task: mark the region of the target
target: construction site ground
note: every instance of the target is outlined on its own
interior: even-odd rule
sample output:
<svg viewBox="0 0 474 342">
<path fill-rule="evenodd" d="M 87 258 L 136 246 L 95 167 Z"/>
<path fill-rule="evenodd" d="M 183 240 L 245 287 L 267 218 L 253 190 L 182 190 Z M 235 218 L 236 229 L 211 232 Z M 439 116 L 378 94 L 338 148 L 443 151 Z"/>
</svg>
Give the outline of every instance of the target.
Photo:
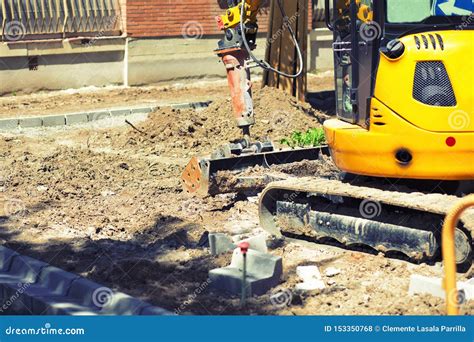
<svg viewBox="0 0 474 342">
<path fill-rule="evenodd" d="M 419 265 L 364 252 L 349 250 L 327 245 L 295 242 L 287 240 L 272 246 L 269 252 L 283 257 L 284 274 L 278 287 L 261 296 L 251 298 L 245 308 L 239 307 L 239 299 L 216 292 L 208 283 L 208 270 L 230 264 L 231 252 L 214 258 L 205 243 L 207 232 L 220 232 L 243 237 L 256 235 L 264 231 L 259 227 L 257 208 L 258 198 L 229 194 L 203 198 L 193 198 L 181 190 L 180 174 L 191 156 L 211 153 L 214 147 L 238 136 L 239 132 L 234 126 L 225 82 L 139 88 L 90 90 L 81 92 L 58 92 L 32 95 L 20 94 L 0 99 L 1 117 L 61 113 L 153 102 L 171 103 L 213 100 L 210 107 L 202 110 L 162 108 L 150 114 L 148 118 L 132 117 L 128 119 L 132 125 L 124 123 L 124 118 L 116 118 L 75 127 L 33 130 L 0 134 L 0 211 L 0 243 L 28 255 L 180 314 L 197 314 L 318 315 L 441 314 L 445 312 L 444 300 L 427 295 L 408 296 L 410 274 L 442 277 L 441 263 Z M 254 135 L 260 138 L 268 137 L 275 141 L 287 136 L 293 131 L 316 127 L 325 115 L 306 104 L 298 104 L 289 96 L 273 89 L 256 90 L 254 95 L 257 118 Z M 293 290 L 297 282 L 296 267 L 302 265 L 318 265 L 327 288 L 319 292 L 297 293 Z M 331 90 L 333 77 L 312 76 L 310 80 L 310 90 Z M 339 269 L 340 273 L 330 278 L 323 275 L 328 266 Z M 462 313 L 473 313 L 474 305 L 472 301 L 461 306 Z M 328 159 L 322 169 L 325 173 L 338 172 Z M 278 300 L 270 299 L 274 293 L 282 293 Z M 458 277 L 461 281 L 473 275 L 465 274 Z"/>
</svg>

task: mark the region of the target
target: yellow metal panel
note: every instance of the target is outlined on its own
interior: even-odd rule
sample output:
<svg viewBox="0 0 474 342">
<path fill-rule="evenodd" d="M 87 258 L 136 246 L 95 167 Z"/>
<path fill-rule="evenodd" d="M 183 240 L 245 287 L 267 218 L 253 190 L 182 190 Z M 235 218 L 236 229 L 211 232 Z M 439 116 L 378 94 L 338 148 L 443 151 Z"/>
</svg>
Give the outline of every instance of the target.
<svg viewBox="0 0 474 342">
<path fill-rule="evenodd" d="M 474 32 L 470 30 L 428 32 L 433 35 L 439 34 L 442 38 L 444 43 L 444 49 L 440 48 L 438 40 L 436 43 L 438 48 L 434 49 L 430 41 L 426 49 L 422 41 L 420 49 L 416 47 L 414 35 L 405 36 L 401 40 L 404 44 L 406 49 L 402 57 L 395 61 L 390 60 L 382 55 L 380 59 L 375 88 L 375 97 L 415 126 L 426 130 L 439 132 L 454 131 L 474 132 Z M 413 97 L 413 87 L 415 67 L 418 61 L 442 61 L 450 78 L 457 102 L 456 106 L 448 107 L 430 106 L 417 101 Z M 424 34 L 429 40 L 428 33 Z"/>
<path fill-rule="evenodd" d="M 474 132 L 434 132 L 418 128 L 397 114 L 377 100 L 373 98 L 371 108 L 371 125 L 369 130 L 334 119 L 325 122 L 324 126 L 332 152 L 333 159 L 338 167 L 345 171 L 358 174 L 382 177 L 423 179 L 474 180 Z M 401 150 L 407 151 L 413 156 L 410 163 L 400 163 L 395 157 L 396 153 Z M 447 138 L 455 138 L 455 146 L 448 146 Z"/>
</svg>

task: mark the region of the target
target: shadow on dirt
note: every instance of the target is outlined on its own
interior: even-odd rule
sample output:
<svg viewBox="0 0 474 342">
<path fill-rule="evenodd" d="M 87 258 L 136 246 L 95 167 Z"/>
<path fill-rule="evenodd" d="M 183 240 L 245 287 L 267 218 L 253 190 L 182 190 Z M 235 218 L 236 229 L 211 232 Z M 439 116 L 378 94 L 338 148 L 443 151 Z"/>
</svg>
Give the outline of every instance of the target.
<svg viewBox="0 0 474 342">
<path fill-rule="evenodd" d="M 309 104 L 315 109 L 319 111 L 324 112 L 331 116 L 336 114 L 336 106 L 335 91 L 323 91 L 319 92 L 310 92 L 306 95 L 306 99 Z"/>
<path fill-rule="evenodd" d="M 187 222 L 175 217 L 164 217 L 159 215 L 153 226 L 146 228 L 128 240 L 122 241 L 105 238 L 93 239 L 87 236 L 52 239 L 40 244 L 21 242 L 17 236 L 21 232 L 16 229 L 26 217 L 11 219 L 5 216 L 0 218 L 0 240 L 4 240 L 4 245 L 23 255 L 29 256 L 85 277 L 117 291 L 121 291 L 150 303 L 167 309 L 177 314 L 217 315 L 224 314 L 243 314 L 247 313 L 268 314 L 272 309 L 259 304 L 251 305 L 245 310 L 240 309 L 238 299 L 227 297 L 213 291 L 208 280 L 209 269 L 225 266 L 230 263 L 230 255 L 211 256 L 207 247 L 207 232 L 198 224 Z M 42 208 L 41 204 L 35 208 L 27 208 L 29 214 Z"/>
</svg>

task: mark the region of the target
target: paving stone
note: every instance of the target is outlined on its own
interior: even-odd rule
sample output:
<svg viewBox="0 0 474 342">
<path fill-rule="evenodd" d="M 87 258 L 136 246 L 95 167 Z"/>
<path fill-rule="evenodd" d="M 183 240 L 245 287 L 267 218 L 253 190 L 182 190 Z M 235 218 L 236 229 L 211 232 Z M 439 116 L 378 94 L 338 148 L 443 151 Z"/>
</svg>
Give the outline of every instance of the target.
<svg viewBox="0 0 474 342">
<path fill-rule="evenodd" d="M 223 233 L 209 233 L 209 243 L 211 255 L 215 255 L 214 256 L 222 254 L 230 251 L 236 248 L 236 244 L 233 243 L 231 238 L 227 235 Z"/>
<path fill-rule="evenodd" d="M 282 273 L 282 258 L 280 257 L 250 249 L 247 254 L 247 276 L 246 280 L 247 292 L 248 296 L 264 294 L 279 283 Z M 222 291 L 232 294 L 238 294 L 241 292 L 242 282 L 243 256 L 239 248 L 234 250 L 231 264 L 226 267 L 214 269 L 209 272 L 209 277 L 211 281 L 211 286 Z"/>
<path fill-rule="evenodd" d="M 149 113 L 153 111 L 153 108 L 151 107 L 141 107 L 139 108 L 132 108 L 131 111 L 132 114 L 140 114 L 145 113 L 143 114 Z"/>
<path fill-rule="evenodd" d="M 0 314 L 43 315 L 136 315 L 142 312 L 149 315 L 166 314 L 172 314 L 165 310 L 159 308 L 125 294 L 113 291 L 96 283 L 29 257 L 19 255 L 10 249 L 0 246 Z"/>
<path fill-rule="evenodd" d="M 295 289 L 297 291 L 304 292 L 308 291 L 321 290 L 325 288 L 326 287 L 323 280 L 319 279 L 313 279 L 311 280 L 305 281 L 301 283 L 296 284 Z"/>
<path fill-rule="evenodd" d="M 130 296 L 123 293 L 114 293 L 107 302 L 101 310 L 101 314 L 108 315 L 137 315 L 141 312 L 143 308 L 151 305 L 138 299 Z"/>
<path fill-rule="evenodd" d="M 43 117 L 43 126 L 46 127 L 64 126 L 66 124 L 66 120 L 64 115 L 56 115 L 54 116 L 47 116 Z"/>
<path fill-rule="evenodd" d="M 86 113 L 76 113 L 74 114 L 70 114 L 65 116 L 66 120 L 66 125 L 71 125 L 83 123 L 87 123 L 89 120 L 88 114 Z"/>
<path fill-rule="evenodd" d="M 24 256 L 17 255 L 12 258 L 11 266 L 7 273 L 0 273 L 0 283 L 4 284 L 7 283 L 35 283 L 37 280 L 42 268 L 48 265 L 47 264 L 38 260 Z"/>
<path fill-rule="evenodd" d="M 18 128 L 19 124 L 19 120 L 17 119 L 4 119 L 0 120 L 0 130 L 12 130 Z"/>
<path fill-rule="evenodd" d="M 337 275 L 341 273 L 341 270 L 334 267 L 328 267 L 325 271 L 325 275 L 328 277 L 332 277 Z"/>
<path fill-rule="evenodd" d="M 44 297 L 33 299 L 33 311 L 38 315 L 69 315 L 76 316 L 81 315 L 94 316 L 100 314 L 100 310 L 85 306 L 81 304 L 82 300 L 75 300 L 68 297 Z"/>
<path fill-rule="evenodd" d="M 131 110 L 129 109 L 114 109 L 110 111 L 111 115 L 115 117 L 116 116 L 126 116 L 131 114 Z"/>
<path fill-rule="evenodd" d="M 140 311 L 140 315 L 152 316 L 165 315 L 172 315 L 172 313 L 162 308 L 154 306 L 149 306 L 144 308 Z"/>
<path fill-rule="evenodd" d="M 268 251 L 266 240 L 267 234 L 263 233 L 256 236 L 255 236 L 236 242 L 237 247 L 240 243 L 245 242 L 249 243 L 249 248 L 255 250 L 265 253 L 269 252 Z"/>
<path fill-rule="evenodd" d="M 49 295 L 60 296 L 66 296 L 72 284 L 72 282 L 80 278 L 78 275 L 71 273 L 65 271 L 59 268 L 51 266 L 48 266 L 42 269 L 37 282 L 34 287 L 29 287 L 26 292 L 29 293 L 40 292 L 45 288 L 49 289 Z"/>
<path fill-rule="evenodd" d="M 12 250 L 3 246 L 0 246 L 0 273 L 2 273 L 7 272 L 10 268 L 11 263 L 13 259 L 13 257 L 19 255 L 19 254 Z"/>
<path fill-rule="evenodd" d="M 317 280 L 322 279 L 322 277 L 318 267 L 314 265 L 310 265 L 308 266 L 298 266 L 296 269 L 297 276 L 302 280 L 305 281 Z"/>
<path fill-rule="evenodd" d="M 0 306 L 0 315 L 30 315 L 34 313 L 31 311 L 31 307 L 29 304 L 29 298 L 22 293 L 14 293 L 14 296 L 8 295 L 4 297 Z"/>
<path fill-rule="evenodd" d="M 94 302 L 98 302 L 97 299 L 100 295 L 98 292 L 102 290 L 107 291 L 107 288 L 103 287 L 100 285 L 84 278 L 80 278 L 73 281 L 68 292 L 68 296 L 74 298 L 72 299 L 78 300 L 80 305 L 91 307 L 96 306 Z"/>
<path fill-rule="evenodd" d="M 43 121 L 41 117 L 33 117 L 29 118 L 20 118 L 19 121 L 19 126 L 22 128 L 35 128 L 42 127 L 43 123 Z"/>
<path fill-rule="evenodd" d="M 429 294 L 433 296 L 441 298 L 445 298 L 446 295 L 443 286 L 443 282 L 442 278 L 434 277 L 429 277 L 416 274 L 412 274 L 410 278 L 410 283 L 408 291 L 409 295 L 420 294 Z M 463 282 L 458 280 L 457 285 L 457 289 L 461 297 L 465 300 L 469 300 L 474 299 L 474 283 L 467 281 Z"/>
<path fill-rule="evenodd" d="M 89 122 L 94 121 L 96 121 L 106 119 L 111 117 L 110 111 L 106 110 L 107 111 L 102 111 L 92 112 L 88 113 L 88 116 Z"/>
</svg>

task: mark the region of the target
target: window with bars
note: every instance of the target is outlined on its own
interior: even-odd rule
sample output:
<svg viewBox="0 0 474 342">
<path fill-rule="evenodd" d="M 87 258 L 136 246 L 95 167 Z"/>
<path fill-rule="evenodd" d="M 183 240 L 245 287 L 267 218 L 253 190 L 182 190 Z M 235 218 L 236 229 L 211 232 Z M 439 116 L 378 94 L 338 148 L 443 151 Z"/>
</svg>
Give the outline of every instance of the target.
<svg viewBox="0 0 474 342">
<path fill-rule="evenodd" d="M 119 0 L 0 0 L 1 5 L 0 20 L 2 41 L 15 41 L 29 39 L 41 39 L 59 37 L 63 37 L 107 35 L 113 35 L 120 34 L 121 28 L 121 21 Z"/>
</svg>

